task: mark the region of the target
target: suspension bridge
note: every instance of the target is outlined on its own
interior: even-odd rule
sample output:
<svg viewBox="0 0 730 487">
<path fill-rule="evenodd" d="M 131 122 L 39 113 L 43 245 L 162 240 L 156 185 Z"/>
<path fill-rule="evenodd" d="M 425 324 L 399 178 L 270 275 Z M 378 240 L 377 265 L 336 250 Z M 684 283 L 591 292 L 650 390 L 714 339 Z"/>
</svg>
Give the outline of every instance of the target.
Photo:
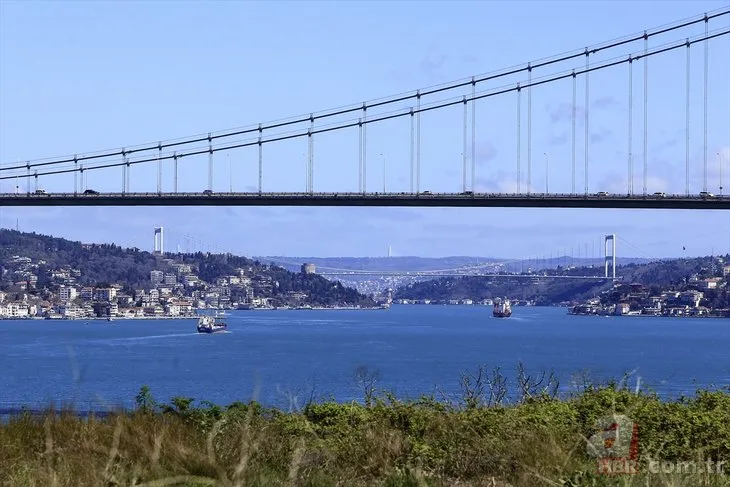
<svg viewBox="0 0 730 487">
<path fill-rule="evenodd" d="M 620 277 L 610 277 L 596 275 L 592 276 L 555 275 L 534 273 L 484 273 L 462 272 L 458 269 L 454 271 L 433 272 L 421 271 L 416 272 L 412 271 L 348 271 L 344 270 L 335 272 L 323 272 L 318 274 L 325 277 L 330 276 L 376 276 L 380 277 L 395 276 L 422 277 L 434 278 L 447 277 L 479 277 L 502 278 L 514 278 L 537 279 L 542 278 L 561 279 L 584 280 L 609 280 L 620 279 Z"/>
<path fill-rule="evenodd" d="M 730 209 L 730 195 L 723 195 L 723 165 L 727 162 L 726 176 L 730 185 L 730 140 L 722 124 L 707 121 L 711 108 L 730 115 L 730 100 L 721 95 L 730 92 L 730 75 L 711 65 L 709 51 L 730 57 L 730 7 L 671 24 L 544 59 L 447 84 L 268 123 L 171 140 L 48 159 L 10 162 L 0 165 L 0 206 L 385 206 Z M 666 121 L 651 112 L 667 102 L 666 86 L 655 99 L 649 95 L 650 64 L 670 63 L 677 79 L 672 99 L 683 99 L 685 107 L 670 128 L 682 135 L 684 150 L 684 191 L 667 192 L 654 185 L 653 178 L 666 175 L 668 166 L 654 162 L 649 151 L 650 120 Z M 533 133 L 533 96 L 553 87 L 564 91 L 570 121 L 569 150 L 551 163 L 545 144 L 537 145 Z M 488 191 L 477 184 L 478 146 L 496 125 L 503 125 L 515 114 L 515 144 L 507 157 L 505 177 L 515 183 L 511 191 Z M 591 87 L 591 81 L 609 74 L 624 80 L 617 96 L 615 82 L 609 95 L 627 103 L 625 123 L 611 129 L 625 134 L 625 148 L 609 155 L 594 142 L 595 106 L 606 94 Z M 458 123 L 449 123 L 449 129 L 460 134 L 450 140 L 450 152 L 460 155 L 442 160 L 427 157 L 434 141 L 424 136 L 423 124 L 439 118 L 454 120 L 458 112 Z M 390 170 L 410 175 L 406 188 L 387 187 L 387 157 L 380 151 L 384 141 L 372 137 L 379 130 L 390 131 L 396 124 L 399 144 L 408 148 L 390 160 Z M 460 170 L 461 188 L 426 188 L 422 176 L 455 169 Z M 596 175 L 607 166 L 622 167 L 621 190 L 598 179 Z M 379 165 L 382 158 L 382 190 L 368 184 L 372 178 L 374 153 Z M 643 132 L 637 144 L 637 131 L 635 97 L 641 100 Z M 537 175 L 535 152 L 544 154 L 544 179 Z M 233 177 L 233 166 L 254 174 L 242 181 Z M 302 170 L 302 180 L 282 182 L 282 177 Z M 721 96 L 711 100 L 709 80 Z M 637 80 L 643 81 L 643 93 L 634 93 Z M 228 162 L 228 175 L 220 176 L 222 162 Z M 98 187 L 88 184 L 91 174 L 99 181 Z M 331 145 L 335 137 L 341 138 L 334 154 Z M 246 191 L 234 191 L 233 185 L 246 185 Z M 579 90 L 584 97 L 582 109 L 578 103 Z M 200 183 L 207 169 L 207 187 Z M 702 109 L 692 100 L 702 97 Z M 477 129 L 477 117 L 487 128 Z M 577 124 L 582 124 L 583 134 L 577 134 Z M 700 157 L 690 157 L 696 147 Z M 642 188 L 633 187 L 637 177 Z"/>
<path fill-rule="evenodd" d="M 599 280 L 620 280 L 621 276 L 616 275 L 617 263 L 616 244 L 618 240 L 640 252 L 636 246 L 612 233 L 602 237 L 600 255 L 596 257 L 595 245 L 591 247 L 592 254 L 589 258 L 588 244 L 562 248 L 541 258 L 498 260 L 443 269 L 411 270 L 340 268 L 322 265 L 316 265 L 299 260 L 295 261 L 287 258 L 275 258 L 269 259 L 277 264 L 289 267 L 291 271 L 301 267 L 303 272 L 308 266 L 311 271 L 325 277 L 356 278 L 372 277 L 377 278 L 397 277 L 414 278 L 471 277 L 535 279 Z M 576 260 L 574 250 L 579 252 Z M 585 249 L 581 256 L 581 248 Z"/>
</svg>

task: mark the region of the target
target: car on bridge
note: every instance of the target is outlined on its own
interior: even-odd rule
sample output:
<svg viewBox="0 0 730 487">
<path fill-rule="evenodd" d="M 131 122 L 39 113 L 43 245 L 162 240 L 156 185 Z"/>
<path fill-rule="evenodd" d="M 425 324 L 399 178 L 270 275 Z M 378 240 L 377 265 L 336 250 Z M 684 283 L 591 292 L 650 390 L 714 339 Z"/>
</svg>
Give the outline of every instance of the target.
<svg viewBox="0 0 730 487">
<path fill-rule="evenodd" d="M 36 189 L 34 193 L 36 195 L 48 195 L 48 193 L 43 189 Z"/>
<path fill-rule="evenodd" d="M 714 198 L 715 196 L 714 194 L 706 191 L 703 191 L 699 193 L 699 194 L 701 198 Z"/>
<path fill-rule="evenodd" d="M 666 193 L 662 192 L 655 192 L 654 195 L 656 197 L 662 198 L 666 197 Z"/>
<path fill-rule="evenodd" d="M 609 195 L 608 192 L 604 191 L 601 191 L 596 193 L 596 196 L 601 197 L 607 197 Z"/>
<path fill-rule="evenodd" d="M 206 195 L 212 195 L 213 193 L 213 191 L 209 189 L 207 189 L 203 191 L 203 194 Z"/>
<path fill-rule="evenodd" d="M 101 194 L 99 192 L 92 189 L 87 189 L 82 193 L 85 195 L 97 195 Z"/>
</svg>

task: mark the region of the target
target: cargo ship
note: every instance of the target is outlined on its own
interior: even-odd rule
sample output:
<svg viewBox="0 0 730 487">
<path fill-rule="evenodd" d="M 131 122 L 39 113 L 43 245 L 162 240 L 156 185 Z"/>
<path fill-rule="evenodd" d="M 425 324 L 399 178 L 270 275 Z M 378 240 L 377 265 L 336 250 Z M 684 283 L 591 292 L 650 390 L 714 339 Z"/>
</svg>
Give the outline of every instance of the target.
<svg viewBox="0 0 730 487">
<path fill-rule="evenodd" d="M 502 300 L 497 298 L 494 302 L 493 315 L 494 317 L 503 318 L 510 317 L 512 313 L 511 308 L 511 302 L 507 299 Z"/>
<path fill-rule="evenodd" d="M 201 316 L 198 321 L 197 328 L 197 333 L 211 333 L 222 332 L 226 330 L 227 326 L 224 322 L 216 320 L 216 317 L 207 315 L 205 316 Z"/>
</svg>

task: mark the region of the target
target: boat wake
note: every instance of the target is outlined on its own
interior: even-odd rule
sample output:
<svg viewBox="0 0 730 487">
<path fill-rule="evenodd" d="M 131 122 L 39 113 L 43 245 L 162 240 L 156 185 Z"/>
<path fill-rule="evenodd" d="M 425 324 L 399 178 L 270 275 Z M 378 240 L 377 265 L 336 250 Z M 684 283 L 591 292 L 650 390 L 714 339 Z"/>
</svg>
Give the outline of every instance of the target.
<svg viewBox="0 0 730 487">
<path fill-rule="evenodd" d="M 94 340 L 106 343 L 120 343 L 132 341 L 140 341 L 156 339 L 172 338 L 197 335 L 198 333 L 192 332 L 194 333 L 183 333 L 160 335 L 153 335 L 141 336 L 127 337 L 107 339 L 99 340 Z"/>
<path fill-rule="evenodd" d="M 530 318 L 522 316 L 515 317 L 513 314 L 511 317 L 511 321 L 532 321 Z"/>
</svg>

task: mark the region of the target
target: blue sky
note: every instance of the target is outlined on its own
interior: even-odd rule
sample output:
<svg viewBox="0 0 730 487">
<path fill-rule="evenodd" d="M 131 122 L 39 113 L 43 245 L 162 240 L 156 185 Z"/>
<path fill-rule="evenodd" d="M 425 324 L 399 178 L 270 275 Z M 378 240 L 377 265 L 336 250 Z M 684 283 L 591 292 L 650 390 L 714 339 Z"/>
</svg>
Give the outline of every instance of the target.
<svg viewBox="0 0 730 487">
<path fill-rule="evenodd" d="M 634 33 L 730 5 L 729 1 L 655 2 L 289 2 L 32 2 L 3 0 L 0 6 L 0 160 L 6 163 L 128 146 L 249 125 L 356 103 L 502 69 Z M 365 256 L 385 255 L 390 243 L 394 255 L 534 257 L 599 240 L 604 233 L 619 234 L 619 255 L 662 256 L 697 255 L 730 251 L 730 214 L 726 212 L 593 210 L 285 208 L 132 208 L 0 209 L 0 224 L 85 241 L 108 241 L 151 249 L 153 226 L 164 225 L 169 246 L 190 246 L 190 237 L 219 249 L 251 255 Z M 685 50 L 649 60 L 648 191 L 684 192 L 685 185 Z M 589 192 L 627 190 L 628 73 L 626 65 L 592 75 L 590 83 L 590 118 Z M 571 190 L 570 106 L 573 85 L 568 81 L 532 91 L 532 187 L 544 191 L 547 153 L 550 192 Z M 477 191 L 512 191 L 516 186 L 516 95 L 508 94 L 477 104 Z M 459 107 L 422 116 L 422 190 L 461 191 L 462 113 Z M 710 43 L 708 133 L 709 190 L 719 192 L 720 160 L 727 193 L 730 186 L 730 38 L 726 37 Z M 389 192 L 409 190 L 409 121 L 402 119 L 368 128 L 368 189 L 382 189 L 384 158 Z M 357 189 L 357 130 L 315 138 L 315 190 L 350 191 Z M 264 190 L 304 190 L 306 141 L 300 139 L 265 150 Z M 215 189 L 244 191 L 256 188 L 257 152 L 251 149 L 215 155 Z M 691 192 L 701 191 L 703 160 L 702 47 L 692 47 Z M 634 190 L 642 190 L 643 132 L 643 67 L 641 63 L 634 70 Z M 180 189 L 200 192 L 207 184 L 207 157 L 180 165 Z M 578 80 L 577 189 L 583 190 L 584 87 Z M 121 170 L 88 172 L 88 188 L 121 191 Z M 132 168 L 132 191 L 156 190 L 156 168 Z M 50 191 L 73 190 L 73 178 L 67 175 L 40 181 Z M 522 96 L 522 178 L 527 164 L 527 96 Z M 582 60 L 535 72 L 535 78 L 582 66 Z M 676 40 L 676 34 L 652 40 L 650 47 Z M 171 167 L 164 168 L 163 187 L 171 189 Z M 712 30 L 730 25 L 728 16 L 709 25 Z M 0 190 L 14 191 L 15 181 L 0 181 Z M 643 48 L 637 44 L 613 54 L 627 55 Z M 524 76 L 509 78 L 499 84 L 525 81 Z M 702 25 L 688 35 L 702 34 Z"/>
</svg>

